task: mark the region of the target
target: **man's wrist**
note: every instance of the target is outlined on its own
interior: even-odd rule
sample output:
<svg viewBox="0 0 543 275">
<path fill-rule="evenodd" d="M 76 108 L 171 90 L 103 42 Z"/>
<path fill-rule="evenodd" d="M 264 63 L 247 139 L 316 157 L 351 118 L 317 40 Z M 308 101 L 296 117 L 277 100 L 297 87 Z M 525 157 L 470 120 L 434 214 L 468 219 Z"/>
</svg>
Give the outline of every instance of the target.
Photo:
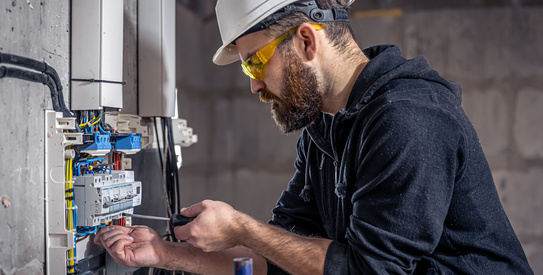
<svg viewBox="0 0 543 275">
<path fill-rule="evenodd" d="M 240 245 L 245 247 L 250 248 L 251 236 L 255 235 L 255 232 L 258 232 L 258 225 L 260 222 L 254 219 L 245 213 L 239 212 L 238 227 L 236 234 L 236 239 L 235 241 L 237 245 Z"/>
<path fill-rule="evenodd" d="M 161 239 L 155 246 L 155 251 L 158 257 L 158 263 L 154 264 L 153 267 L 168 270 L 176 270 L 180 269 L 179 265 L 181 260 L 176 257 L 178 248 L 178 243 L 167 241 Z"/>
</svg>

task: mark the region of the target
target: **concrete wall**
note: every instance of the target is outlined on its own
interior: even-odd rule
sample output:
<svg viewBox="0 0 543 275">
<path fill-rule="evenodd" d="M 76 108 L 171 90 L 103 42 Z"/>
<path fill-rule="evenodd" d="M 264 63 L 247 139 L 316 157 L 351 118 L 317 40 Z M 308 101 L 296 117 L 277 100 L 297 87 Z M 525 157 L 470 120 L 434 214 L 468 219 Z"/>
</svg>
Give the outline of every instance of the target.
<svg viewBox="0 0 543 275">
<path fill-rule="evenodd" d="M 478 132 L 484 149 L 492 169 L 501 199 L 536 274 L 543 274 L 543 220 L 540 213 L 543 209 L 543 86 L 543 29 L 542 25 L 543 1 L 355 1 L 351 15 L 352 25 L 361 48 L 377 44 L 397 44 L 406 57 L 425 55 L 432 66 L 448 79 L 458 82 L 463 88 L 463 106 Z M 184 150 L 185 165 L 181 169 L 182 198 L 187 205 L 208 198 L 226 201 L 261 220 L 271 218 L 271 209 L 292 175 L 297 134 L 286 136 L 280 135 L 270 117 L 268 104 L 262 104 L 250 91 L 248 78 L 242 73 L 239 63 L 221 67 L 212 64 L 211 58 L 221 43 L 215 20 L 208 15 L 213 14 L 212 0 L 200 1 L 200 6 L 178 4 L 178 77 L 180 116 L 186 118 L 199 136 L 199 143 Z"/>
<path fill-rule="evenodd" d="M 44 85 L 15 79 L 3 78 L 0 82 L 0 116 L 2 120 L 2 139 L 0 143 L 0 197 L 11 200 L 11 206 L 0 205 L 0 274 L 42 274 L 45 248 L 44 229 L 44 161 L 43 157 L 44 123 L 44 109 L 53 109 L 48 88 Z M 69 1 L 0 1 L 0 52 L 20 55 L 39 60 L 45 61 L 58 71 L 65 90 L 68 90 L 69 56 Z M 65 94 L 68 101 L 70 94 Z"/>
</svg>

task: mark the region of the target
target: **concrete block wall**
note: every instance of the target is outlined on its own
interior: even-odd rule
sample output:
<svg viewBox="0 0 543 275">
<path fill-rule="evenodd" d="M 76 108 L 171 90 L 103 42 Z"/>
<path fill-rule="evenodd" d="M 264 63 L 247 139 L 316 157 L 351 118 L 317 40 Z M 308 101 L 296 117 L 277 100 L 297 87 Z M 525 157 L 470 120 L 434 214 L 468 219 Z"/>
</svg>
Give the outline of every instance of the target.
<svg viewBox="0 0 543 275">
<path fill-rule="evenodd" d="M 351 23 L 361 48 L 379 44 L 397 44 L 408 59 L 423 54 L 443 76 L 460 84 L 463 89 L 463 107 L 476 128 L 493 172 L 502 203 L 521 242 L 536 274 L 543 274 L 543 220 L 540 214 L 543 210 L 543 79 L 543 20 L 543 1 L 396 1 L 356 1 L 352 8 Z M 199 143 L 183 150 L 184 165 L 181 169 L 182 198 L 185 203 L 190 204 L 207 198 L 223 200 L 261 220 L 269 220 L 271 208 L 292 175 L 297 134 L 286 136 L 280 135 L 269 115 L 269 105 L 260 103 L 257 96 L 250 94 L 249 80 L 241 71 L 239 63 L 221 67 L 212 64 L 211 58 L 221 43 L 215 20 L 205 16 L 213 12 L 209 6 L 199 8 L 196 12 L 178 4 L 178 79 L 180 116 L 186 118 L 199 136 Z"/>
</svg>

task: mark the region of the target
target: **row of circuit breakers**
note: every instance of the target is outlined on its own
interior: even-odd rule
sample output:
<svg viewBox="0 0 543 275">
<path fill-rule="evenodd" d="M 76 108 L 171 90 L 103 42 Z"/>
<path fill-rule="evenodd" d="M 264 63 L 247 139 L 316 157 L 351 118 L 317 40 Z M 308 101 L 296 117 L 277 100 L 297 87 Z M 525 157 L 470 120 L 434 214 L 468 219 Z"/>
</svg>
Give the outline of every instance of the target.
<svg viewBox="0 0 543 275">
<path fill-rule="evenodd" d="M 133 171 L 111 171 L 111 174 L 91 175 L 93 174 L 76 177 L 74 181 L 74 196 L 75 202 L 78 208 L 77 226 L 97 226 L 110 222 L 114 219 L 119 219 L 123 212 L 132 213 L 133 207 L 141 205 L 141 182 L 134 180 L 134 175 Z"/>
</svg>

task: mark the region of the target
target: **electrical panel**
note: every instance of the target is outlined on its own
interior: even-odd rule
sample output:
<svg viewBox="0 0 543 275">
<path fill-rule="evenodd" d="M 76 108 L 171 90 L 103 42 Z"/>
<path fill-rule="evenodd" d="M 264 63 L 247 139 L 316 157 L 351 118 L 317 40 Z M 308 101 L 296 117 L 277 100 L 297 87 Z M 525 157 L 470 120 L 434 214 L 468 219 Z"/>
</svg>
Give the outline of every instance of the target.
<svg viewBox="0 0 543 275">
<path fill-rule="evenodd" d="M 72 0 L 71 5 L 72 28 L 71 77 L 71 110 L 66 107 L 61 80 L 56 70 L 44 62 L 16 55 L 0 53 L 0 62 L 11 66 L 0 66 L 0 78 L 9 77 L 43 84 L 49 88 L 54 111 L 45 109 L 44 133 L 45 245 L 45 264 L 46 274 L 91 275 L 127 274 L 135 270 L 115 263 L 102 247 L 93 243 L 94 234 L 101 228 L 112 225 L 131 226 L 131 218 L 124 215 L 132 213 L 142 204 L 143 193 L 142 182 L 136 180 L 129 156 L 147 148 L 159 148 L 164 184 L 151 186 L 164 189 L 167 211 L 174 214 L 180 210 L 178 177 L 180 146 L 189 146 L 198 140 L 184 120 L 172 119 L 176 112 L 175 63 L 174 47 L 175 33 L 171 32 L 175 23 L 175 0 L 140 1 L 141 31 L 142 37 L 158 37 L 160 68 L 159 73 L 146 75 L 146 81 L 161 85 L 157 90 L 147 87 L 151 93 L 140 92 L 139 102 L 153 102 L 157 97 L 160 104 L 145 106 L 154 112 L 145 113 L 154 118 L 145 118 L 135 115 L 117 113 L 122 106 L 122 76 L 123 0 Z M 146 11 L 158 17 L 151 20 L 151 25 L 147 25 Z M 146 65 L 145 58 L 139 61 L 138 67 Z M 170 231 L 169 240 L 176 241 Z"/>
<path fill-rule="evenodd" d="M 119 266 L 109 259 L 104 249 L 93 244 L 90 237 L 100 228 L 111 224 L 130 225 L 131 220 L 123 214 L 134 212 L 134 208 L 142 204 L 142 183 L 135 179 L 134 172 L 123 167 L 125 155 L 136 153 L 142 149 L 141 142 L 142 133 L 119 133 L 105 121 L 105 116 L 102 110 L 75 112 L 76 117 L 65 118 L 60 112 L 46 111 L 45 146 L 46 196 L 46 239 L 47 249 L 46 258 L 48 274 L 94 274 L 109 267 L 107 274 L 116 274 L 109 271 L 116 270 L 122 273 L 131 269 Z"/>
<path fill-rule="evenodd" d="M 71 5 L 71 109 L 62 104 L 53 111 L 45 110 L 45 202 L 46 274 L 86 275 L 97 274 L 105 275 L 130 273 L 136 270 L 116 264 L 103 248 L 93 243 L 94 234 L 102 227 L 113 225 L 131 226 L 131 218 L 124 215 L 133 213 L 141 204 L 144 190 L 131 169 L 130 155 L 138 153 L 144 148 L 162 148 L 161 161 L 164 170 L 164 186 L 170 213 L 180 208 L 177 201 L 171 203 L 170 198 L 177 198 L 177 172 L 180 165 L 180 146 L 189 146 L 197 141 L 197 137 L 187 125 L 186 120 L 170 119 L 176 114 L 175 63 L 175 0 L 138 1 L 138 88 L 139 116 L 118 113 L 122 107 L 123 63 L 123 0 L 72 0 Z M 53 105 L 63 103 L 62 86 L 56 74 L 54 82 L 40 81 L 51 84 Z M 153 128 L 162 130 L 161 134 L 153 132 Z"/>
</svg>

